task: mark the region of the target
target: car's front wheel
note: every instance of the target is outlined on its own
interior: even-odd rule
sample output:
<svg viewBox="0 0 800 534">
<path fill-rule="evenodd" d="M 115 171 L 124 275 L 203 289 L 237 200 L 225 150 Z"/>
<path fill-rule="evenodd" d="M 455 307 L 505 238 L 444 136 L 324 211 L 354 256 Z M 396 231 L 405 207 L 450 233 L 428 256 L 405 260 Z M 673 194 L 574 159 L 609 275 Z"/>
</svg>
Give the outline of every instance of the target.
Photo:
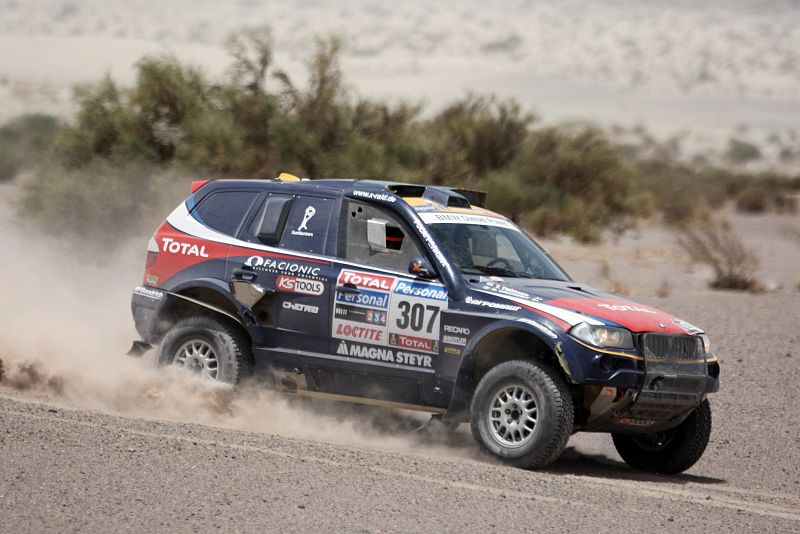
<svg viewBox="0 0 800 534">
<path fill-rule="evenodd" d="M 613 442 L 619 454 L 627 464 L 640 470 L 664 474 L 676 474 L 687 470 L 697 462 L 704 452 L 709 441 L 711 430 L 711 410 L 708 400 L 704 400 L 702 404 L 689 415 L 679 426 L 665 431 L 646 434 L 612 434 Z"/>
<path fill-rule="evenodd" d="M 197 316 L 188 318 L 178 322 L 165 335 L 160 345 L 155 361 L 159 366 L 172 365 L 179 366 L 206 379 L 232 384 L 238 384 L 252 372 L 252 354 L 249 340 L 241 331 L 228 323 L 208 316 Z"/>
<path fill-rule="evenodd" d="M 486 373 L 476 388 L 471 405 L 471 431 L 481 449 L 514 466 L 533 469 L 547 466 L 561 455 L 573 430 L 574 411 L 570 393 L 564 380 L 553 370 L 541 363 L 532 361 L 509 361 L 497 365 Z"/>
</svg>

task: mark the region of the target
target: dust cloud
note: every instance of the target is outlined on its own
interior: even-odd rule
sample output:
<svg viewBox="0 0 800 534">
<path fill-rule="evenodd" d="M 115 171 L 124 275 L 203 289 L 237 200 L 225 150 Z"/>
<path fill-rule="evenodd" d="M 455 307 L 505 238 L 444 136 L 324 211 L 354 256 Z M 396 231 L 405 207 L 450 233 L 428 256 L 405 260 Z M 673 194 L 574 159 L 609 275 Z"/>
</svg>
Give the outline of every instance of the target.
<svg viewBox="0 0 800 534">
<path fill-rule="evenodd" d="M 4 202 L 0 202 L 0 250 L 4 251 L 0 271 L 0 391 L 14 389 L 29 398 L 128 416 L 169 421 L 187 422 L 343 444 L 394 450 L 407 450 L 441 457 L 472 456 L 476 453 L 466 432 L 439 434 L 429 432 L 409 433 L 427 418 L 416 414 L 287 397 L 256 386 L 234 389 L 226 385 L 208 383 L 177 368 L 156 368 L 152 361 L 154 350 L 140 359 L 124 355 L 133 339 L 137 339 L 130 312 L 131 289 L 141 281 L 146 237 L 126 247 L 87 247 L 30 234 L 3 212 Z M 77 257 L 76 249 L 96 251 Z"/>
</svg>

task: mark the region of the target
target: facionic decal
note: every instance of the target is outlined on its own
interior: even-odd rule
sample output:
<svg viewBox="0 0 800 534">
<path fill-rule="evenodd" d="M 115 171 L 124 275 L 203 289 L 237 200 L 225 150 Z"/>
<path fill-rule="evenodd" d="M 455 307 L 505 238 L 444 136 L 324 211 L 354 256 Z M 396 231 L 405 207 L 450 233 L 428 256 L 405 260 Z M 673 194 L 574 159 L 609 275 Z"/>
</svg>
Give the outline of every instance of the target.
<svg viewBox="0 0 800 534">
<path fill-rule="evenodd" d="M 262 256 L 249 256 L 243 264 L 254 269 L 278 274 L 282 273 L 296 275 L 319 277 L 321 268 L 316 266 Z"/>
</svg>

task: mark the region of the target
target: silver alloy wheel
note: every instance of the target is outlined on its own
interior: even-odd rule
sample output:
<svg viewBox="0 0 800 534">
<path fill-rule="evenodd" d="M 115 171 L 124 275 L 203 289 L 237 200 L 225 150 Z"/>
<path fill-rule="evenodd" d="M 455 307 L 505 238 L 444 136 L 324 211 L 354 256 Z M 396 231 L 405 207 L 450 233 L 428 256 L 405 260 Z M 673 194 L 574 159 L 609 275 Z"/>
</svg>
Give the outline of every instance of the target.
<svg viewBox="0 0 800 534">
<path fill-rule="evenodd" d="M 528 387 L 520 384 L 505 385 L 494 395 L 488 415 L 489 429 L 493 439 L 505 447 L 514 448 L 521 447 L 530 441 L 535 433 L 538 414 L 538 409 L 534 395 Z"/>
<path fill-rule="evenodd" d="M 175 354 L 173 363 L 211 380 L 217 380 L 219 368 L 219 364 L 216 353 L 212 347 L 207 341 L 200 339 L 193 339 L 182 344 Z"/>
</svg>

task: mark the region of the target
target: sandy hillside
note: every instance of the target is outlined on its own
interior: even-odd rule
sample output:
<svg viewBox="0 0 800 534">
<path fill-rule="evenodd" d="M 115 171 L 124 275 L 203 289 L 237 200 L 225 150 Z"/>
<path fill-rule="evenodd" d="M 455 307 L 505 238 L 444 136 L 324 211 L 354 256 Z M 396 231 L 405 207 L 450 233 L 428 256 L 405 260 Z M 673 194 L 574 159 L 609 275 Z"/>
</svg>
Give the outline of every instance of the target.
<svg viewBox="0 0 800 534">
<path fill-rule="evenodd" d="M 686 146 L 689 152 L 722 147 L 733 131 L 762 143 L 769 135 L 790 136 L 800 123 L 800 10 L 793 0 L 721 0 L 700 3 L 684 0 L 656 5 L 627 0 L 600 3 L 563 0 L 548 2 L 515 1 L 495 5 L 472 1 L 438 4 L 416 0 L 395 5 L 369 0 L 355 0 L 333 6 L 327 2 L 175 0 L 171 2 L 104 0 L 43 0 L 35 2 L 0 0 L 0 119 L 28 110 L 68 113 L 71 84 L 94 80 L 106 72 L 129 84 L 133 65 L 143 54 L 167 51 L 203 66 L 211 76 L 219 76 L 227 62 L 222 46 L 228 33 L 244 26 L 271 25 L 276 39 L 278 64 L 297 76 L 302 76 L 302 61 L 311 52 L 314 35 L 339 34 L 347 41 L 344 64 L 348 80 L 365 95 L 425 100 L 433 109 L 469 91 L 514 96 L 550 121 L 593 120 L 605 124 L 642 124 L 664 136 L 690 131 Z M 767 149 L 766 158 L 777 156 Z"/>
</svg>

